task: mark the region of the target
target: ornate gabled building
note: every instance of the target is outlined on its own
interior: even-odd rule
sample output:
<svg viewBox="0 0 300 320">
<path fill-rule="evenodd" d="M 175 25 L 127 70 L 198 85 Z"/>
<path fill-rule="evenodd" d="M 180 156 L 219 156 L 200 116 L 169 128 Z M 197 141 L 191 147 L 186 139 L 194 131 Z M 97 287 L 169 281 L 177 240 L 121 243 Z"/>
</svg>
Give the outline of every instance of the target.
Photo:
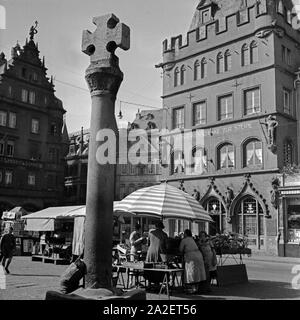
<svg viewBox="0 0 300 320">
<path fill-rule="evenodd" d="M 68 145 L 68 135 L 64 118 L 65 111 L 61 100 L 56 97 L 53 81 L 47 77 L 44 57 L 40 60 L 38 46 L 34 39 L 37 27 L 32 27 L 30 31 L 30 40 L 22 47 L 18 44 L 11 49 L 11 59 L 7 60 L 4 53 L 0 53 L 0 215 L 4 210 L 8 210 L 16 206 L 21 206 L 30 212 L 49 206 L 55 206 L 60 204 L 63 196 L 64 176 L 64 158 Z"/>
<path fill-rule="evenodd" d="M 211 214 L 216 222 L 209 227 L 211 233 L 232 231 L 248 236 L 249 245 L 255 251 L 278 255 L 280 246 L 287 244 L 289 240 L 285 214 L 278 214 L 278 208 L 274 203 L 274 181 L 283 167 L 295 163 L 299 163 L 300 95 L 299 69 L 300 65 L 300 32 L 292 1 L 244 0 L 228 0 L 208 1 L 203 0 L 197 5 L 189 31 L 183 36 L 177 36 L 163 42 L 163 62 L 158 66 L 163 68 L 163 104 L 167 111 L 166 125 L 169 130 L 177 129 L 171 140 L 172 146 L 169 165 L 165 165 L 163 174 L 171 184 L 183 186 L 190 193 L 197 189 L 201 196 L 200 202 Z M 193 135 L 190 152 L 195 160 L 191 163 L 187 162 L 187 155 L 174 144 L 175 139 L 184 141 L 182 130 L 192 130 Z"/>
</svg>

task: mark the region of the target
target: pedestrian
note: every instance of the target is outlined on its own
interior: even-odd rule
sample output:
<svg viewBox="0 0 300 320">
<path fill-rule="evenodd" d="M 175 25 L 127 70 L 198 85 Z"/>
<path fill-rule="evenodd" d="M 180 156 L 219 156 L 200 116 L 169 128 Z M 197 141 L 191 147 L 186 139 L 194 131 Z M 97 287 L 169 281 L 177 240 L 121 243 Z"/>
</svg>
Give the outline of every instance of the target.
<svg viewBox="0 0 300 320">
<path fill-rule="evenodd" d="M 187 293 L 195 294 L 199 292 L 199 287 L 201 282 L 206 281 L 206 276 L 204 262 L 202 254 L 193 238 L 190 230 L 186 229 L 184 232 L 184 237 L 180 243 L 179 250 L 184 256 L 184 281 Z"/>
<path fill-rule="evenodd" d="M 216 277 L 217 263 L 217 259 L 215 250 L 213 245 L 206 232 L 202 230 L 199 234 L 199 239 L 197 243 L 199 248 L 202 253 L 204 260 L 207 279 L 206 288 L 205 288 L 208 292 L 212 289 L 210 289 L 210 285 L 211 279 Z"/>
<path fill-rule="evenodd" d="M 10 226 L 8 229 L 7 233 L 5 233 L 1 239 L 0 245 L 1 255 L 3 257 L 2 260 L 2 265 L 4 268 L 7 274 L 9 274 L 10 273 L 8 268 L 12 260 L 13 254 L 16 247 L 16 243 L 14 235 L 12 234 L 13 230 L 14 229 Z"/>
<path fill-rule="evenodd" d="M 141 236 L 140 229 L 141 231 L 141 226 L 140 224 L 136 224 L 135 226 L 135 230 L 131 233 L 129 239 L 131 247 L 130 254 L 130 261 L 135 261 L 137 258 L 138 253 L 141 253 L 142 249 L 142 245 L 146 239 L 146 238 Z"/>
<path fill-rule="evenodd" d="M 146 261 L 147 262 L 166 262 L 167 260 L 167 242 L 168 236 L 163 230 L 165 227 L 162 221 L 158 221 L 155 226 L 156 228 L 149 231 L 149 247 L 147 252 Z"/>
</svg>

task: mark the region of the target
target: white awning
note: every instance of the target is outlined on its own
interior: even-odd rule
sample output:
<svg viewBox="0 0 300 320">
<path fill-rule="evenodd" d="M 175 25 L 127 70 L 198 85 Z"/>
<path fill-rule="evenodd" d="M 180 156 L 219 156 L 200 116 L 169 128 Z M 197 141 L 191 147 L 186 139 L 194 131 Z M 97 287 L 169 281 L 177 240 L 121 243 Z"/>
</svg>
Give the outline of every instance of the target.
<svg viewBox="0 0 300 320">
<path fill-rule="evenodd" d="M 85 205 L 81 206 L 75 206 L 53 207 L 49 207 L 47 208 L 22 217 L 22 219 L 26 219 L 25 231 L 54 231 L 54 223 L 55 219 L 63 219 L 81 217 L 85 217 L 86 213 L 86 206 Z M 114 207 L 118 202 L 119 201 L 114 201 Z M 117 212 L 113 215 L 117 216 Z"/>
</svg>

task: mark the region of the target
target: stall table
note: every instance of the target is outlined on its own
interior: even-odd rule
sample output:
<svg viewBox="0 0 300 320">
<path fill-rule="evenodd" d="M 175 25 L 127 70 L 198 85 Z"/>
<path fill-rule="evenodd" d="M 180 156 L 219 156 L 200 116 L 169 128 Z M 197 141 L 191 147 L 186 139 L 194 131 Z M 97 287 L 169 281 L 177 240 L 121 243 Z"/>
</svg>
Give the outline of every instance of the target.
<svg viewBox="0 0 300 320">
<path fill-rule="evenodd" d="M 164 274 L 163 279 L 161 282 L 160 287 L 159 295 L 161 295 L 165 289 L 169 300 L 170 298 L 170 294 L 172 290 L 176 285 L 176 283 L 178 287 L 182 287 L 182 280 L 184 269 L 180 268 L 164 268 L 161 263 L 156 266 L 152 268 L 146 267 L 144 267 L 144 263 L 138 262 L 137 263 L 131 262 L 125 262 L 125 263 L 118 265 L 113 265 L 113 267 L 118 269 L 119 270 L 123 269 L 139 271 L 146 272 L 144 271 L 155 272 L 160 272 Z M 172 280 L 172 285 L 169 284 L 169 279 L 171 278 Z M 178 279 L 178 274 L 180 274 L 180 276 Z M 118 275 L 119 276 L 120 272 Z"/>
<path fill-rule="evenodd" d="M 251 255 L 251 249 L 245 248 L 216 248 L 216 253 L 218 257 L 217 274 L 217 282 L 218 286 L 224 286 L 232 284 L 243 283 L 248 282 L 248 277 L 247 273 L 246 266 L 243 262 L 243 255 Z M 225 264 L 230 258 L 234 260 L 235 264 Z"/>
</svg>

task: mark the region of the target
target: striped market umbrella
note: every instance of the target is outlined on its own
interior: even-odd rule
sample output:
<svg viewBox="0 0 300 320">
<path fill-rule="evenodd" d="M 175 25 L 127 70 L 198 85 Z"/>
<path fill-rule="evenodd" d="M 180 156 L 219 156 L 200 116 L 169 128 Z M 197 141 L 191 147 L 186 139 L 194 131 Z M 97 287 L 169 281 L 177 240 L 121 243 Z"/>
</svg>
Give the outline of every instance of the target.
<svg viewBox="0 0 300 320">
<path fill-rule="evenodd" d="M 199 203 L 199 202 L 187 193 L 166 183 L 162 183 L 162 184 L 144 188 L 137 190 L 126 197 L 114 206 L 114 211 L 119 211 L 130 212 L 136 215 L 154 217 L 164 219 L 181 219 L 195 221 L 202 221 L 213 222 L 212 218 L 209 215 Z"/>
</svg>

